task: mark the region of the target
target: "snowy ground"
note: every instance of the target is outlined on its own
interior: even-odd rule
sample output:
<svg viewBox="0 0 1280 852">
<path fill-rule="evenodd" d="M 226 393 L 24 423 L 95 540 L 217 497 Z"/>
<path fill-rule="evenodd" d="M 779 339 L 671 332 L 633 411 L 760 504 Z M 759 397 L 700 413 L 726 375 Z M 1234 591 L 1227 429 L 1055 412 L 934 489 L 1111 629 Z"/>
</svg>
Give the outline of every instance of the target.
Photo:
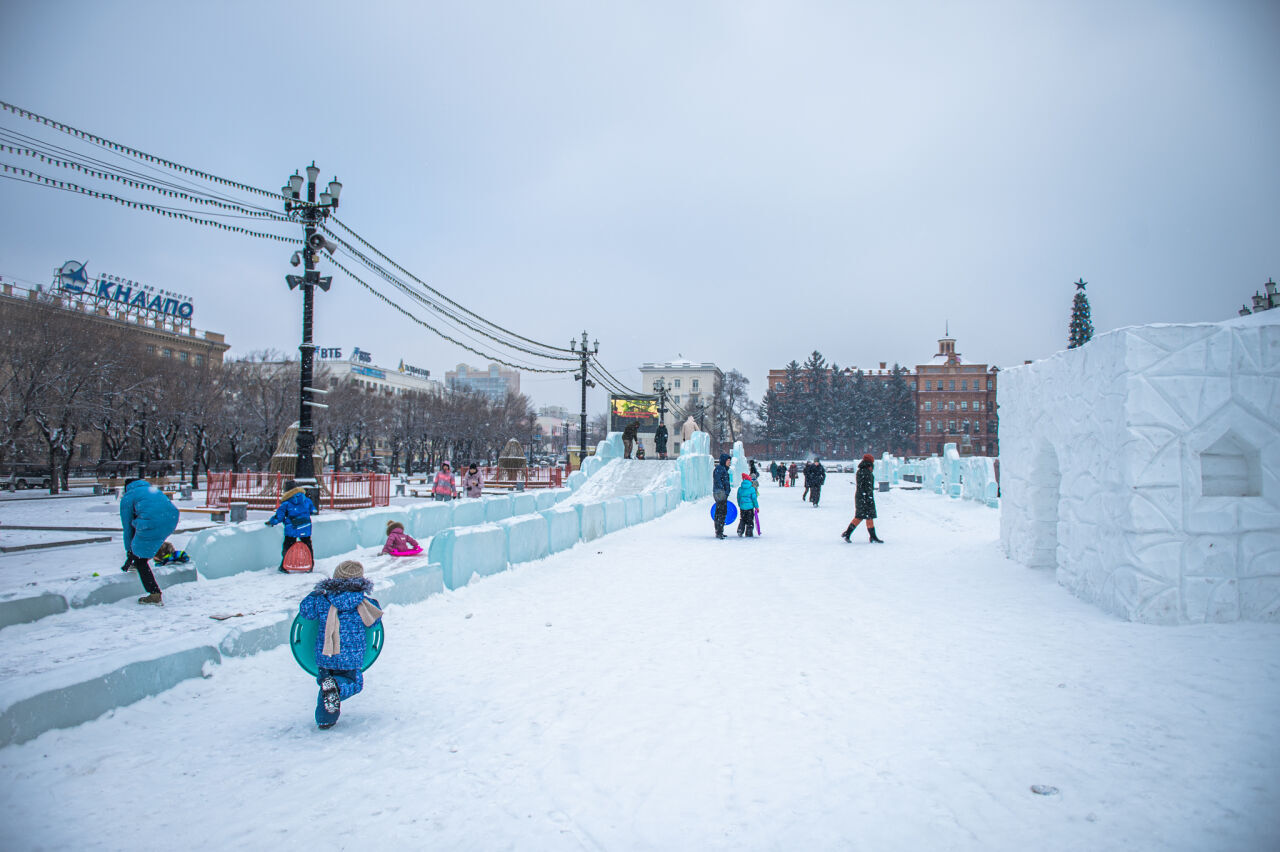
<svg viewBox="0 0 1280 852">
<path fill-rule="evenodd" d="M 851 503 L 850 476 L 832 475 L 819 511 L 799 502 L 800 489 L 763 488 L 762 539 L 714 541 L 707 501 L 413 606 L 388 608 L 386 650 L 334 730 L 317 731 L 311 718 L 315 689 L 285 649 L 224 663 L 205 681 L 191 682 L 85 725 L 0 750 L 0 812 L 7 849 L 335 848 L 548 849 L 1273 849 L 1280 846 L 1275 784 L 1280 777 L 1280 627 L 1255 624 L 1160 628 L 1117 621 L 999 554 L 996 511 L 915 491 L 879 495 L 883 547 L 839 540 Z M 147 620 L 179 617 L 174 609 L 139 611 L 125 603 L 93 608 Z M 14 652 L 18 634 L 0 630 L 0 657 Z M 1036 796 L 1032 784 L 1053 785 L 1059 793 Z"/>
</svg>

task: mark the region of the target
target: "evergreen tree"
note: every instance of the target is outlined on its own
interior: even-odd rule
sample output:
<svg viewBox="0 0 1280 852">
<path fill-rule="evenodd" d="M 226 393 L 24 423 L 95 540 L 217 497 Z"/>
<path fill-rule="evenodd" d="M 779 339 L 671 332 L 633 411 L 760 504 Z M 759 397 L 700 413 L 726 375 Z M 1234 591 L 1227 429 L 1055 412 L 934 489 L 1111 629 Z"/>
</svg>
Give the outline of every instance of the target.
<svg viewBox="0 0 1280 852">
<path fill-rule="evenodd" d="M 1087 283 L 1081 279 L 1074 283 L 1076 287 L 1069 330 L 1069 341 L 1068 348 L 1073 349 L 1083 345 L 1091 340 L 1093 333 L 1090 304 L 1085 289 Z"/>
</svg>

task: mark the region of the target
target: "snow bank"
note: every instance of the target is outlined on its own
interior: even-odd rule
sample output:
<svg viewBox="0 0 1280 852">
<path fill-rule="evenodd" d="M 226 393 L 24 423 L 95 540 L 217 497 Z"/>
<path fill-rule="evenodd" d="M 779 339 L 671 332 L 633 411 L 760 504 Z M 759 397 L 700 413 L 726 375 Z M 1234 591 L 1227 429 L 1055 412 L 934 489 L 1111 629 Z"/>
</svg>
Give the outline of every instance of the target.
<svg viewBox="0 0 1280 852">
<path fill-rule="evenodd" d="M 1055 569 L 1058 581 L 1077 595 L 1127 619 L 1162 624 L 1238 620 L 1280 621 L 1280 315 L 1245 323 L 1138 326 L 1104 334 L 1083 347 L 1002 373 L 999 393 L 1003 509 L 1000 538 L 1007 555 L 1028 566 Z"/>
</svg>

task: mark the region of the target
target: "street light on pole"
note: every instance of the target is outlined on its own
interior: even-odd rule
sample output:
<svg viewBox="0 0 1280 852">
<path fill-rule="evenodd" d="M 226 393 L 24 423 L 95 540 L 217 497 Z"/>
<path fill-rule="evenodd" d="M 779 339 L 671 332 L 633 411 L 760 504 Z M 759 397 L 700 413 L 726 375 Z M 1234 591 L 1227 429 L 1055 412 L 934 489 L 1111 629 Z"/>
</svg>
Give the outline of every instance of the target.
<svg viewBox="0 0 1280 852">
<path fill-rule="evenodd" d="M 580 467 L 587 454 L 587 424 L 586 397 L 588 387 L 594 387 L 595 383 L 588 378 L 588 366 L 589 358 L 597 354 L 599 346 L 598 340 L 594 341 L 594 348 L 589 350 L 587 333 L 584 329 L 580 344 L 575 340 L 571 338 L 571 350 L 578 353 L 581 361 L 580 374 L 575 374 L 574 379 L 582 382 L 581 394 L 580 437 Z"/>
<path fill-rule="evenodd" d="M 305 275 L 286 275 L 290 289 L 301 288 L 303 293 L 302 341 L 299 348 L 301 364 L 299 426 L 297 434 L 295 481 L 298 486 L 304 488 L 312 502 L 319 505 L 314 456 L 315 437 L 312 425 L 312 407 L 328 407 L 313 400 L 313 395 L 328 393 L 313 387 L 314 344 L 312 339 L 314 289 L 318 286 L 327 293 L 333 279 L 329 276 L 321 277 L 315 267 L 321 248 L 332 254 L 337 247 L 317 232 L 318 225 L 338 207 L 342 185 L 335 177 L 316 198 L 316 182 L 321 170 L 313 162 L 306 170 L 306 199 L 301 199 L 304 179 L 296 170 L 282 190 L 285 211 L 302 224 L 304 231 L 304 247 L 293 255 L 292 266 L 303 265 Z"/>
</svg>

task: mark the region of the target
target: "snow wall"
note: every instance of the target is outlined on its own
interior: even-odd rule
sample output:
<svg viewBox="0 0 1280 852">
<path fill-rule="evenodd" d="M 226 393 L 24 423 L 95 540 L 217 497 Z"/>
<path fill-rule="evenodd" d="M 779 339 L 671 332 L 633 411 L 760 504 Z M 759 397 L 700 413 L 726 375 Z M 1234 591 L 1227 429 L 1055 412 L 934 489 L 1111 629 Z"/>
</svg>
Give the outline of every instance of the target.
<svg viewBox="0 0 1280 852">
<path fill-rule="evenodd" d="M 1155 325 L 1124 328 L 1100 336 L 1083 347 L 1002 373 L 999 390 L 1002 499 L 1001 539 L 1006 555 L 1030 567 L 1055 569 L 1058 581 L 1079 597 L 1130 620 L 1160 624 L 1248 620 L 1280 622 L 1280 310 L 1213 324 Z"/>
<path fill-rule="evenodd" d="M 534 561 L 610 532 L 651 520 L 680 506 L 687 491 L 709 493 L 712 462 L 708 453 L 689 452 L 689 482 L 678 464 L 652 462 L 653 482 L 644 492 L 574 505 L 560 505 L 575 489 L 487 497 L 477 500 L 395 506 L 316 516 L 313 540 L 319 558 L 382 545 L 387 519 L 395 518 L 428 547 L 427 559 L 405 559 L 404 568 L 377 578 L 377 596 L 383 604 L 409 604 L 523 562 Z M 230 626 L 216 643 L 207 637 L 175 637 L 142 647 L 125 659 L 99 658 L 87 666 L 73 665 L 9 683 L 0 699 L 0 746 L 25 742 L 50 729 L 71 727 L 170 688 L 187 679 L 206 676 L 225 657 L 246 656 L 286 644 L 295 609 L 256 614 L 242 625 Z M 225 577 L 246 570 L 270 570 L 278 562 L 281 530 L 249 522 L 197 533 L 187 545 L 196 570 L 156 572 L 165 586 L 180 581 Z M 130 595 L 136 594 L 136 577 L 122 585 L 115 577 L 102 579 L 103 594 L 82 590 L 72 599 L 44 593 L 22 607 L 13 600 L 13 615 L 29 622 L 77 606 L 115 601 L 116 587 L 128 585 Z M 586 472 L 596 473 L 608 462 L 603 460 Z M 703 450 L 709 445 L 707 435 L 700 433 Z M 644 467 L 651 462 L 629 462 Z"/>
</svg>

